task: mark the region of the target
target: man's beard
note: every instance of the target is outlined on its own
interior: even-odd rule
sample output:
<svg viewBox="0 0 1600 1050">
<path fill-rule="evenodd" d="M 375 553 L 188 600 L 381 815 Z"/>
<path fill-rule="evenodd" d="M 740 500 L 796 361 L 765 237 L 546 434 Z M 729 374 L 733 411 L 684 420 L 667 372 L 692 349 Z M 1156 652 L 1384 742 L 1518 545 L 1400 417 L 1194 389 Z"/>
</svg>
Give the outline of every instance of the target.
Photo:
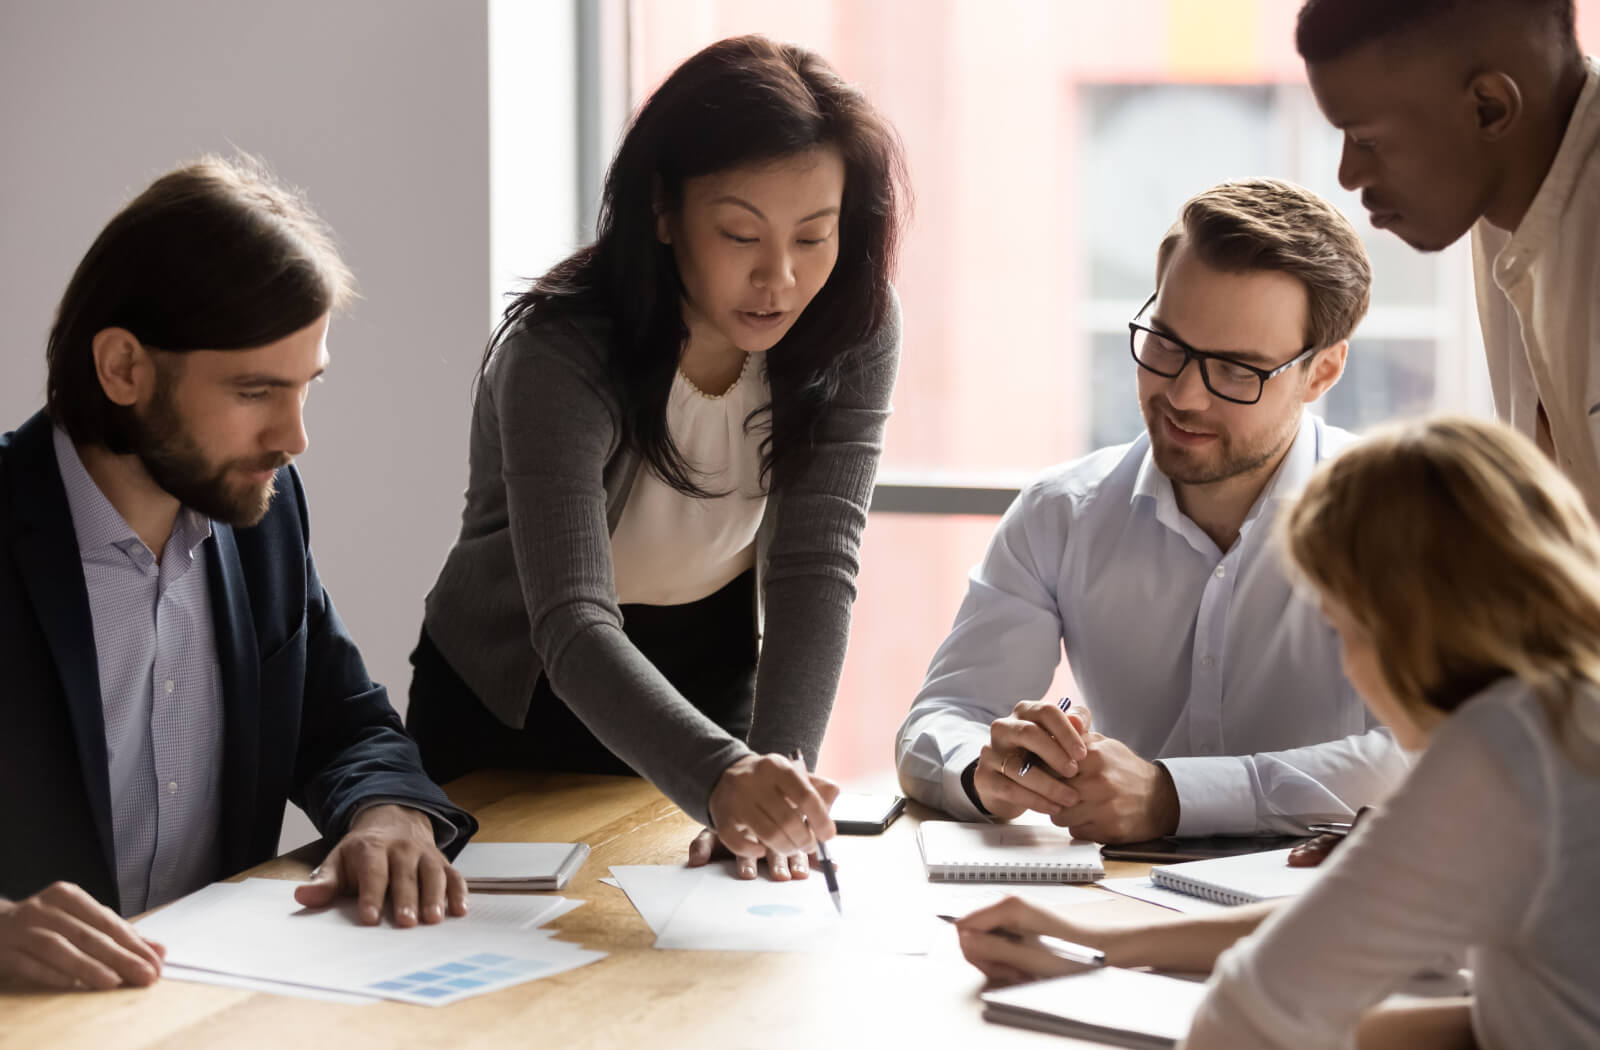
<svg viewBox="0 0 1600 1050">
<path fill-rule="evenodd" d="M 1150 442 L 1151 451 L 1158 469 L 1174 483 L 1189 485 L 1213 484 L 1254 471 L 1274 458 L 1294 439 L 1299 427 L 1292 427 L 1282 434 L 1267 434 L 1260 442 L 1235 448 L 1232 436 L 1225 431 L 1217 431 L 1213 449 L 1203 456 L 1194 454 L 1158 436 L 1168 416 L 1179 424 L 1188 425 L 1193 417 L 1185 413 L 1178 413 L 1160 403 L 1163 399 L 1158 397 L 1144 403 L 1142 407 Z"/>
<path fill-rule="evenodd" d="M 186 506 L 214 520 L 239 528 L 256 525 L 267 511 L 276 492 L 273 480 L 260 487 L 240 481 L 229 484 L 229 473 L 235 470 L 276 470 L 291 461 L 287 453 L 275 453 L 252 460 L 234 460 L 213 466 L 187 430 L 171 395 L 175 382 L 163 375 L 145 412 L 130 414 L 127 437 L 132 450 L 155 483 Z"/>
</svg>

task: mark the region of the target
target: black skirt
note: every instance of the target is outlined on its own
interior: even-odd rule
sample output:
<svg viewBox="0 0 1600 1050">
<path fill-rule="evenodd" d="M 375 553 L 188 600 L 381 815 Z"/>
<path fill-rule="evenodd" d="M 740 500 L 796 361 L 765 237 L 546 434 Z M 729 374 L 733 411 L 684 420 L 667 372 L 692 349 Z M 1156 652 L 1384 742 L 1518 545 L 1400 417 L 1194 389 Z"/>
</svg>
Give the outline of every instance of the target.
<svg viewBox="0 0 1600 1050">
<path fill-rule="evenodd" d="M 434 781 L 441 784 L 478 769 L 497 768 L 627 775 L 636 773 L 602 744 L 552 690 L 543 673 L 536 684 L 523 728 L 508 727 L 489 711 L 434 645 L 425 628 L 410 659 L 414 668 L 406 727 L 418 744 L 425 770 Z M 748 570 L 714 594 L 694 602 L 676 606 L 623 605 L 624 632 L 637 649 L 701 712 L 739 739 L 746 739 L 750 728 L 758 649 L 754 616 L 754 571 Z"/>
</svg>

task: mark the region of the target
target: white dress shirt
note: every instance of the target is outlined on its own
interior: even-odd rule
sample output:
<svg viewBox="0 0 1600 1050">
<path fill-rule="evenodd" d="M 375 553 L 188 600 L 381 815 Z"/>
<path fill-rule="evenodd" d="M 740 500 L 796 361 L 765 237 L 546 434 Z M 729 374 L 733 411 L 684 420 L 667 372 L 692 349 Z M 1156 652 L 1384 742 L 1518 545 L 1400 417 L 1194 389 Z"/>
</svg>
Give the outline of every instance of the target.
<svg viewBox="0 0 1600 1050">
<path fill-rule="evenodd" d="M 1580 769 L 1563 749 L 1544 707 L 1524 682 L 1508 677 L 1470 700 L 1441 725 L 1408 779 L 1383 808 L 1370 816 L 1329 862 L 1330 869 L 1304 897 L 1279 912 L 1220 957 L 1200 1017 L 1238 1050 L 1343 1050 L 1354 1047 L 1353 1033 L 1362 1011 L 1441 955 L 1465 955 L 1474 973 L 1473 1028 L 1479 1046 L 1489 1050 L 1535 1047 L 1592 1047 L 1600 1044 L 1600 913 L 1594 894 L 1600 879 L 1600 771 Z M 1587 698 L 1592 713 L 1600 702 L 1591 689 Z"/>
<path fill-rule="evenodd" d="M 1472 233 L 1476 295 L 1497 417 L 1531 438 L 1540 440 L 1537 412 L 1542 401 L 1555 460 L 1582 491 L 1592 512 L 1600 514 L 1600 59 L 1588 59 L 1589 73 L 1556 157 L 1531 206 L 1513 234 L 1480 219 Z"/>
<path fill-rule="evenodd" d="M 1297 816 L 1351 813 L 1384 797 L 1405 771 L 1404 754 L 1370 715 L 1342 673 L 1337 639 L 1314 605 L 1292 587 L 1271 528 L 1279 501 L 1298 492 L 1316 466 L 1355 439 L 1306 412 L 1295 441 L 1225 553 L 1179 510 L 1171 482 L 1156 468 L 1145 437 L 1055 468 L 1023 491 L 1004 516 L 982 563 L 972 573 L 967 595 L 897 738 L 897 765 L 906 793 L 962 819 L 984 819 L 960 783 L 962 774 L 988 740 L 990 721 L 1009 713 L 1017 700 L 1040 698 L 1052 680 L 1063 644 L 1079 690 L 1075 697 L 1093 709 L 1094 728 L 1150 760 L 1160 759 L 1172 776 L 1181 806 L 1179 835 L 1240 834 L 1303 830 Z"/>
<path fill-rule="evenodd" d="M 676 373 L 667 406 L 668 430 L 687 464 L 703 473 L 695 479 L 705 490 L 726 493 L 715 498 L 694 498 L 672 488 L 645 464 L 639 469 L 611 539 L 614 576 L 618 602 L 666 606 L 686 604 L 712 595 L 754 565 L 755 541 L 766 505 L 766 491 L 761 481 L 760 444 L 770 430 L 765 417 L 747 432 L 747 417 L 771 399 L 761 354 L 749 354 L 738 380 L 719 396 L 701 392 L 681 371 Z"/>
</svg>

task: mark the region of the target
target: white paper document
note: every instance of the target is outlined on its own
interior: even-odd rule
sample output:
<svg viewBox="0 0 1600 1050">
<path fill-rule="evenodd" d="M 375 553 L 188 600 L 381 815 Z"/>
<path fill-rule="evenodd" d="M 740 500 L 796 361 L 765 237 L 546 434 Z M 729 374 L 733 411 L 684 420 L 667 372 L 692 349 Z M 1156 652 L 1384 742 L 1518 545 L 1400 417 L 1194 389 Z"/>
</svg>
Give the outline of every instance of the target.
<svg viewBox="0 0 1600 1050">
<path fill-rule="evenodd" d="M 585 843 L 474 843 L 464 846 L 452 864 L 464 876 L 471 890 L 558 890 L 564 888 L 588 858 L 591 848 Z"/>
<path fill-rule="evenodd" d="M 820 873 L 803 880 L 776 882 L 764 877 L 752 880 L 737 879 L 730 864 L 714 864 L 699 868 L 675 866 L 617 866 L 610 869 L 649 926 L 657 933 L 656 948 L 738 951 L 810 952 L 844 950 L 923 955 L 935 931 L 930 912 L 920 905 L 920 896 L 901 887 L 891 894 L 862 867 L 851 865 L 849 886 L 841 886 L 844 915 L 836 911 Z"/>
<path fill-rule="evenodd" d="M 1107 967 L 1065 977 L 1045 980 L 983 993 L 984 1019 L 1121 1046 L 1144 1048 L 1170 1048 L 1186 1035 L 1207 988 L 1203 983 L 1152 973 Z"/>
<path fill-rule="evenodd" d="M 311 911 L 293 901 L 294 881 L 253 879 L 238 884 L 216 883 L 184 898 L 135 924 L 142 934 L 165 945 L 179 980 L 190 969 L 429 1005 L 442 1005 L 581 966 L 605 956 L 553 938 L 552 931 L 532 928 L 576 907 L 581 902 L 549 897 L 473 897 L 468 916 L 401 930 L 388 919 L 373 928 L 357 923 L 355 899 L 343 898 L 337 906 Z"/>
</svg>

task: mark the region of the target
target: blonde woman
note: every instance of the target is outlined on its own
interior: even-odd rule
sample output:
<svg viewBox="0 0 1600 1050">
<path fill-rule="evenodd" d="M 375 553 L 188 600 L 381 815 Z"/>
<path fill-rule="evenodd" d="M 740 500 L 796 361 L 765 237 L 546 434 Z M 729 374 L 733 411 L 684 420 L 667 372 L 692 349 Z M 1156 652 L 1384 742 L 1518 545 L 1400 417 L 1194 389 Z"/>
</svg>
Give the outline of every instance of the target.
<svg viewBox="0 0 1600 1050">
<path fill-rule="evenodd" d="M 1600 535 L 1575 487 L 1527 439 L 1498 424 L 1443 418 L 1399 426 L 1374 435 L 1318 472 L 1283 523 L 1285 544 L 1295 569 L 1318 592 L 1325 614 L 1340 635 L 1345 673 L 1405 748 L 1422 753 L 1401 790 L 1353 835 L 1314 890 L 1280 909 L 1264 906 L 1131 928 L 1071 921 L 1014 900 L 972 914 L 961 922 L 963 951 L 986 975 L 1007 980 L 1059 972 L 1041 950 L 984 932 L 1003 926 L 1100 944 L 1113 965 L 1214 971 L 1186 1048 L 1485 1047 L 1600 1046 L 1600 904 L 1600 619 Z M 1464 951 L 1475 974 L 1475 998 L 1369 1010 L 1403 979 L 1442 954 Z"/>
</svg>

